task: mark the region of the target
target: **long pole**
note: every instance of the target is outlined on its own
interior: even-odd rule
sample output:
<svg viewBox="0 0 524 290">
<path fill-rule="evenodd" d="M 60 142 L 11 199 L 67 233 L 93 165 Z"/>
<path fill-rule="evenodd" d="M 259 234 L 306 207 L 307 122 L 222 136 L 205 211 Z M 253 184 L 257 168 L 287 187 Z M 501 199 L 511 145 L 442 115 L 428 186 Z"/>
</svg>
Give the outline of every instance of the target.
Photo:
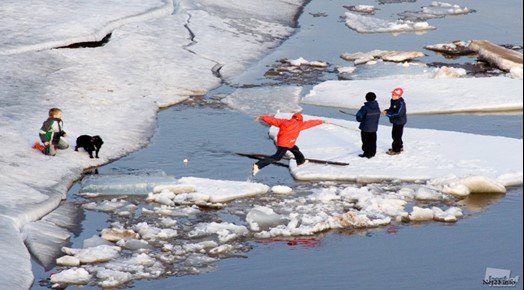
<svg viewBox="0 0 524 290">
<path fill-rule="evenodd" d="M 353 128 L 351 128 L 337 124 L 331 122 L 328 124 L 343 128 L 345 129 L 354 131 L 359 132 L 360 130 Z"/>
<path fill-rule="evenodd" d="M 342 110 L 339 110 L 340 113 L 341 111 L 341 113 L 353 116 L 357 116 L 356 115 Z"/>
</svg>

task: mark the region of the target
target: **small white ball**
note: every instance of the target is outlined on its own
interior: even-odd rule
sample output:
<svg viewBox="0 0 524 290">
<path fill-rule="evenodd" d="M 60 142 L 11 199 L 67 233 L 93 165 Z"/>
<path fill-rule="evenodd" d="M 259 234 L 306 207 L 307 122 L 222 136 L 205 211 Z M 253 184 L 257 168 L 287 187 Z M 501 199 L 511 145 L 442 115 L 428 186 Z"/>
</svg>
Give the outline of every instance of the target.
<svg viewBox="0 0 524 290">
<path fill-rule="evenodd" d="M 184 163 L 188 163 L 188 159 L 184 159 L 183 161 Z"/>
</svg>

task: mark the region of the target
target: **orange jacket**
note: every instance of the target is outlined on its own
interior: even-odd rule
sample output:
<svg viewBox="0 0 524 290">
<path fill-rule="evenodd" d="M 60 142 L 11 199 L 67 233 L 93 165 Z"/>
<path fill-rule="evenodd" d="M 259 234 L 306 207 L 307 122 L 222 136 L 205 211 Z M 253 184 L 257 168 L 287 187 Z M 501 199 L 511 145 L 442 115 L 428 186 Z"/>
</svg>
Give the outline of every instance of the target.
<svg viewBox="0 0 524 290">
<path fill-rule="evenodd" d="M 323 120 L 315 120 L 301 121 L 294 118 L 288 119 L 281 119 L 270 116 L 262 116 L 260 119 L 270 125 L 274 126 L 279 127 L 279 131 L 277 135 L 277 146 L 288 148 L 294 147 L 298 137 L 301 131 L 317 126 L 323 123 Z"/>
</svg>

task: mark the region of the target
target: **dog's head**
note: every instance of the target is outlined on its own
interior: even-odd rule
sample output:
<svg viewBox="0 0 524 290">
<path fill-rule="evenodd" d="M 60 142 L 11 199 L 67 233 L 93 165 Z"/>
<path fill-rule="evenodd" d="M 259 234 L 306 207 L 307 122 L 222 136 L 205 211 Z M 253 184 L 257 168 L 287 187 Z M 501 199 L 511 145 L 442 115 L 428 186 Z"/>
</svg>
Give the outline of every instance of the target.
<svg viewBox="0 0 524 290">
<path fill-rule="evenodd" d="M 103 141 L 101 137 L 97 135 L 95 137 L 94 135 L 91 139 L 92 145 L 93 143 L 96 147 L 100 148 L 104 142 Z"/>
</svg>

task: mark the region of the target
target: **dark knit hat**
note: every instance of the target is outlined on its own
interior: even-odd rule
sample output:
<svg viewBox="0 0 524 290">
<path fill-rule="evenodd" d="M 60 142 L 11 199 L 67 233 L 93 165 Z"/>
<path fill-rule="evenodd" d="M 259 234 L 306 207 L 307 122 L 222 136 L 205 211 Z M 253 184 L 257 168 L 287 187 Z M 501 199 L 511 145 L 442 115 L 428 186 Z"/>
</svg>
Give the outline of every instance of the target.
<svg viewBox="0 0 524 290">
<path fill-rule="evenodd" d="M 376 100 L 376 96 L 375 93 L 371 92 L 368 92 L 365 97 L 367 101 L 372 101 Z"/>
</svg>

